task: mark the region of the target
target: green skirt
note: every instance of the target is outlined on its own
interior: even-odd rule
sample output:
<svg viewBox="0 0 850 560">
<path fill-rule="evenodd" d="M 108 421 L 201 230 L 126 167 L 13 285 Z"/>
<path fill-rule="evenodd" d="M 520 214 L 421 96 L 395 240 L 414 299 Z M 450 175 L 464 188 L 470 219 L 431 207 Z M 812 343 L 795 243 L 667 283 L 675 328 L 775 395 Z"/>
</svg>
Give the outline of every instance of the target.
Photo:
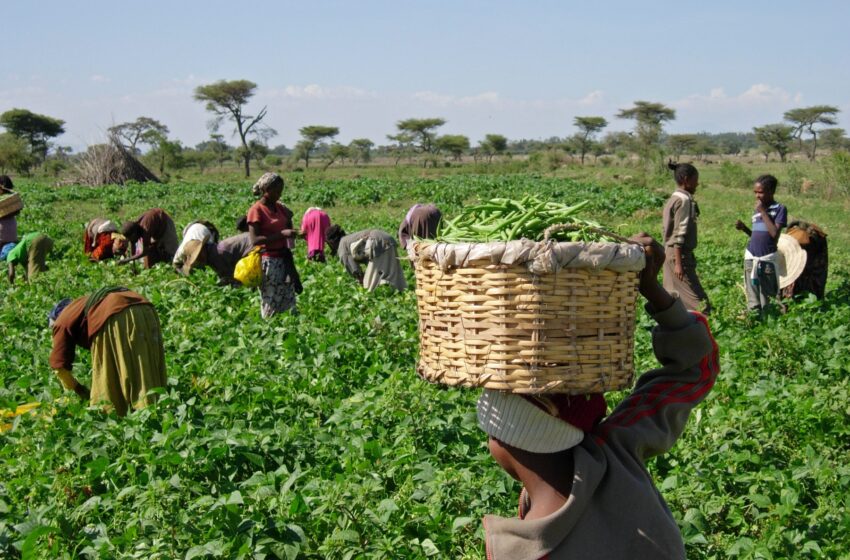
<svg viewBox="0 0 850 560">
<path fill-rule="evenodd" d="M 124 416 L 131 409 L 142 408 L 154 401 L 155 395 L 146 394 L 153 388 L 166 386 L 167 380 L 162 337 L 159 321 L 153 306 L 145 304 L 131 306 L 109 318 L 94 339 L 91 347 L 92 365 L 91 405 L 109 402 L 119 416 Z"/>
</svg>

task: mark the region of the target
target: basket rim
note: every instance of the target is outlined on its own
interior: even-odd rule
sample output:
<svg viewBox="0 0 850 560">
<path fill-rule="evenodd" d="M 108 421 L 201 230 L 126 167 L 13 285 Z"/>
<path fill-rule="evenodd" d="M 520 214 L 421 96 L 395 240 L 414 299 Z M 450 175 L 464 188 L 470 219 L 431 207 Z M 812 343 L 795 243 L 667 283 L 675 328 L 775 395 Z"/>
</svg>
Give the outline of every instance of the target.
<svg viewBox="0 0 850 560">
<path fill-rule="evenodd" d="M 562 268 L 588 268 L 600 270 L 613 270 L 618 272 L 639 271 L 645 267 L 645 253 L 642 246 L 629 242 L 575 242 L 548 240 L 536 241 L 524 238 L 519 240 L 479 242 L 450 242 L 417 239 L 408 245 L 408 257 L 415 266 L 426 261 L 431 261 L 444 270 L 464 267 L 473 268 L 484 265 L 521 265 L 536 273 L 556 272 Z"/>
</svg>

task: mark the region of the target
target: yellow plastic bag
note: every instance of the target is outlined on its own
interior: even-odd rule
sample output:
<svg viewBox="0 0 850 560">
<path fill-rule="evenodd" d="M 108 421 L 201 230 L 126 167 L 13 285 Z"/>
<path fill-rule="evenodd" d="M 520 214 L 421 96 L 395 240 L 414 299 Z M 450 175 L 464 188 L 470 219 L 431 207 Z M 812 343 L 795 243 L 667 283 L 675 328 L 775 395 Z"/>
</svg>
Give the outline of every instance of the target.
<svg viewBox="0 0 850 560">
<path fill-rule="evenodd" d="M 237 262 L 234 272 L 234 278 L 245 286 L 251 288 L 259 287 L 261 283 L 262 279 L 261 260 L 259 247 L 255 247 L 250 253 Z"/>
</svg>

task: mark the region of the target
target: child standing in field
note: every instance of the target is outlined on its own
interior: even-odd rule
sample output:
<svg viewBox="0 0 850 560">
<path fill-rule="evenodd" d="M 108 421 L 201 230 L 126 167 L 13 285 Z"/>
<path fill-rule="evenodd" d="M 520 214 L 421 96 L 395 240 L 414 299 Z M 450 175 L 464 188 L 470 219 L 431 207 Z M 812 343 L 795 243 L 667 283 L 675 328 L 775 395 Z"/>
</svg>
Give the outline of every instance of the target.
<svg viewBox="0 0 850 560">
<path fill-rule="evenodd" d="M 778 296 L 779 282 L 776 265 L 779 238 L 782 230 L 787 224 L 787 208 L 773 198 L 779 181 L 770 174 L 760 176 L 756 181 L 753 190 L 756 200 L 751 220 L 752 228 L 748 228 L 740 219 L 736 223 L 736 228 L 751 237 L 745 250 L 744 275 L 748 309 L 753 312 L 763 313 L 770 299 Z"/>
<path fill-rule="evenodd" d="M 666 290 L 676 292 L 687 309 L 699 311 L 709 315 L 712 306 L 696 272 L 697 263 L 694 253 L 697 243 L 697 220 L 699 216 L 699 208 L 693 196 L 698 186 L 699 174 L 696 168 L 690 164 L 678 164 L 671 162 L 667 165 L 674 173 L 677 188 L 665 204 L 663 211 L 663 241 L 666 257 L 663 269 L 663 285 Z"/>
</svg>

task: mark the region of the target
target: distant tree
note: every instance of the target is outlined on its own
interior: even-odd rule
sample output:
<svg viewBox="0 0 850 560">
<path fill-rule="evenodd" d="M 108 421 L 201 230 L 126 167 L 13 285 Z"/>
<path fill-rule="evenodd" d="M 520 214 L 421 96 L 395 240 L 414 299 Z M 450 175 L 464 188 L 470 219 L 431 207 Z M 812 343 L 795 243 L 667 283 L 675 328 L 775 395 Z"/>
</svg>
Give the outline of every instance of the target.
<svg viewBox="0 0 850 560">
<path fill-rule="evenodd" d="M 11 133 L 4 133 L 0 135 L 0 171 L 5 172 L 10 170 L 22 174 L 29 174 L 31 168 L 37 164 L 37 159 L 32 153 L 28 144 L 25 140 Z"/>
<path fill-rule="evenodd" d="M 4 127 L 8 132 L 27 141 L 32 154 L 36 156 L 39 161 L 43 161 L 46 157 L 49 145 L 49 139 L 58 136 L 64 132 L 65 121 L 43 115 L 34 113 L 28 110 L 15 108 L 0 114 L 0 126 Z"/>
<path fill-rule="evenodd" d="M 620 110 L 616 117 L 623 119 L 630 119 L 636 122 L 635 129 L 640 155 L 645 161 L 651 159 L 651 155 L 656 151 L 663 129 L 663 122 L 675 120 L 675 110 L 660 103 L 641 101 L 635 101 L 633 107 Z"/>
<path fill-rule="evenodd" d="M 162 123 L 152 118 L 142 116 L 137 118 L 135 121 L 122 123 L 109 128 L 108 132 L 120 140 L 133 153 L 137 153 L 137 145 L 139 142 L 146 143 L 150 145 L 157 140 L 157 135 L 164 136 L 168 135 L 169 129 Z"/>
<path fill-rule="evenodd" d="M 291 154 L 292 150 L 285 145 L 282 144 L 275 146 L 270 150 L 270 154 L 282 156 L 287 156 Z"/>
<path fill-rule="evenodd" d="M 345 159 L 350 157 L 350 150 L 348 146 L 337 142 L 332 142 L 327 151 L 325 164 L 322 170 L 325 170 L 337 160 L 344 164 Z"/>
<path fill-rule="evenodd" d="M 305 167 L 309 167 L 310 154 L 325 141 L 334 137 L 340 132 L 338 127 L 315 125 L 302 127 L 299 131 L 303 139 L 297 144 L 293 157 L 297 156 L 296 161 L 302 159 L 305 161 Z"/>
<path fill-rule="evenodd" d="M 793 124 L 794 128 L 794 136 L 798 138 L 800 151 L 802 151 L 802 136 L 804 132 L 808 132 L 812 139 L 812 147 L 808 156 L 811 161 L 814 161 L 816 157 L 817 139 L 817 131 L 814 126 L 821 125 L 833 126 L 837 124 L 836 114 L 841 111 L 836 107 L 825 105 L 818 105 L 810 107 L 793 109 L 784 113 L 783 118 Z"/>
<path fill-rule="evenodd" d="M 820 135 L 822 144 L 828 149 L 834 152 L 843 150 L 847 150 L 850 146 L 850 139 L 847 139 L 844 128 L 829 128 L 821 131 Z"/>
<path fill-rule="evenodd" d="M 266 138 L 276 135 L 275 131 L 261 122 L 267 113 L 267 108 L 263 107 L 255 116 L 245 115 L 244 110 L 247 103 L 254 94 L 257 84 L 247 80 L 237 80 L 229 81 L 221 80 L 212 84 L 196 87 L 194 94 L 194 100 L 206 102 L 206 110 L 216 115 L 210 124 L 213 131 L 217 131 L 223 119 L 227 118 L 234 122 L 236 132 L 240 139 L 242 147 L 240 154 L 244 163 L 245 176 L 250 178 L 250 170 L 251 152 L 248 142 L 249 135 L 260 135 Z"/>
<path fill-rule="evenodd" d="M 408 133 L 412 139 L 412 143 L 418 151 L 426 154 L 430 154 L 434 152 L 436 135 L 436 129 L 442 126 L 446 123 L 445 119 L 439 118 L 434 118 L 418 119 L 412 118 L 396 122 L 396 126 L 400 133 Z"/>
<path fill-rule="evenodd" d="M 580 153 L 581 163 L 583 166 L 585 158 L 585 154 L 591 151 L 595 139 L 595 135 L 605 128 L 608 124 L 607 120 L 602 117 L 596 116 L 577 117 L 574 118 L 573 124 L 581 131 L 575 136 L 577 148 Z"/>
<path fill-rule="evenodd" d="M 213 155 L 212 159 L 217 162 L 218 166 L 221 167 L 225 161 L 229 159 L 229 155 L 233 148 L 225 143 L 222 135 L 218 134 L 212 134 L 209 140 L 200 143 L 196 145 L 195 149 L 200 152 L 209 153 Z"/>
<path fill-rule="evenodd" d="M 147 159 L 155 162 L 159 170 L 160 175 L 164 174 L 167 169 L 173 170 L 182 168 L 185 164 L 185 160 L 183 156 L 183 148 L 179 140 L 171 141 L 166 136 L 152 131 L 146 141 L 152 146 L 147 155 Z"/>
<path fill-rule="evenodd" d="M 606 133 L 603 139 L 602 143 L 607 153 L 614 154 L 623 159 L 625 158 L 619 155 L 624 155 L 631 150 L 634 140 L 631 133 L 620 131 Z"/>
<path fill-rule="evenodd" d="M 264 143 L 258 140 L 254 139 L 249 142 L 249 148 L 251 155 L 252 159 L 259 164 L 264 161 L 265 157 L 270 153 L 269 147 Z"/>
<path fill-rule="evenodd" d="M 374 146 L 374 142 L 366 138 L 358 138 L 353 140 L 348 144 L 350 156 L 354 161 L 354 163 L 362 162 L 367 163 L 371 160 L 371 151 Z"/>
<path fill-rule="evenodd" d="M 437 138 L 434 143 L 437 150 L 450 153 L 456 161 L 461 160 L 462 154 L 470 149 L 470 141 L 468 137 L 464 135 L 445 135 Z"/>
<path fill-rule="evenodd" d="M 216 161 L 216 155 L 212 151 L 204 149 L 196 149 L 184 148 L 182 155 L 185 165 L 196 165 L 201 173 L 202 173 Z M 203 143 L 198 146 L 205 144 L 207 143 Z"/>
<path fill-rule="evenodd" d="M 388 151 L 394 155 L 396 167 L 403 157 L 412 155 L 414 151 L 414 144 L 415 140 L 414 135 L 408 132 L 400 132 L 395 135 L 387 135 L 387 139 L 395 143 L 395 145 L 389 147 Z"/>
<path fill-rule="evenodd" d="M 674 158 L 678 159 L 685 153 L 694 153 L 694 147 L 695 149 L 700 141 L 696 134 L 672 134 L 667 137 L 667 145 Z"/>
<path fill-rule="evenodd" d="M 497 155 L 501 155 L 506 152 L 508 145 L 508 141 L 505 136 L 498 134 L 487 134 L 484 140 L 479 143 L 480 152 L 487 156 L 488 160 L 488 163 L 491 162 L 493 157 Z"/>
<path fill-rule="evenodd" d="M 777 152 L 782 162 L 786 162 L 786 155 L 790 151 L 794 138 L 794 127 L 780 123 L 767 125 L 760 127 L 754 127 L 753 130 L 759 142 L 765 147 L 773 151 Z M 769 152 L 762 152 L 768 154 Z"/>
</svg>

